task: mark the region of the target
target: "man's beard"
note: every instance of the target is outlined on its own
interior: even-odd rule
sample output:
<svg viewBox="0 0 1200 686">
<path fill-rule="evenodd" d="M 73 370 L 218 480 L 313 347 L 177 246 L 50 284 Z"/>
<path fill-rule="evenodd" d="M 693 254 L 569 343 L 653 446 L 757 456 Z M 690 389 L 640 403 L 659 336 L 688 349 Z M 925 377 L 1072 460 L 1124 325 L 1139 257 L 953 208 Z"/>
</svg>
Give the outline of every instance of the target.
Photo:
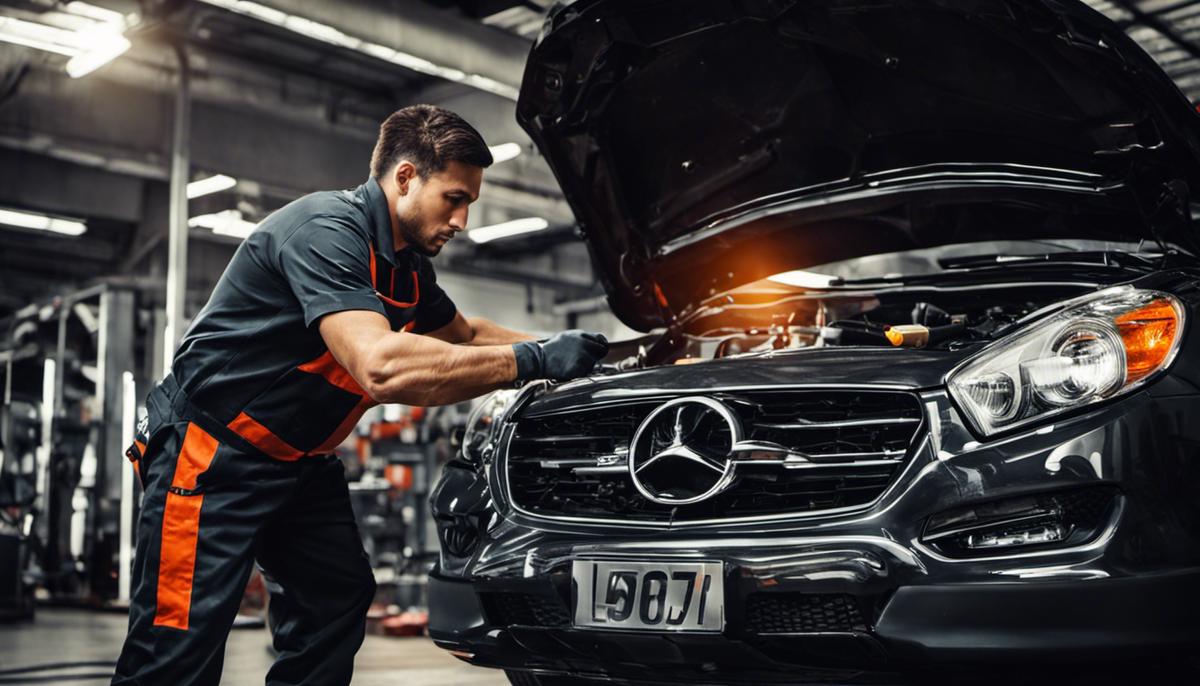
<svg viewBox="0 0 1200 686">
<path fill-rule="evenodd" d="M 398 216 L 397 219 L 400 238 L 410 247 L 418 253 L 427 257 L 435 257 L 440 251 L 442 246 L 432 246 L 426 243 L 420 235 L 419 230 L 419 223 L 403 216 Z"/>
</svg>

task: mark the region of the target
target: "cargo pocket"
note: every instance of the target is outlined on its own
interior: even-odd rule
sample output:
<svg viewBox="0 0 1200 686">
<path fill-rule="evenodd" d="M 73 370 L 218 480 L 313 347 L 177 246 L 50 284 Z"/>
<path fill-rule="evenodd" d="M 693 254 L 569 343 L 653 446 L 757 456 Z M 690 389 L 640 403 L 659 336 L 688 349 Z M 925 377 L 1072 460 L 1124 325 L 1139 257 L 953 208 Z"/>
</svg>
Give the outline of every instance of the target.
<svg viewBox="0 0 1200 686">
<path fill-rule="evenodd" d="M 188 423 L 172 480 L 167 492 L 163 518 L 157 589 L 157 604 L 154 625 L 187 630 L 193 586 L 201 510 L 204 497 L 197 485 L 197 478 L 208 469 L 219 446 L 216 439 L 193 423 Z"/>
</svg>

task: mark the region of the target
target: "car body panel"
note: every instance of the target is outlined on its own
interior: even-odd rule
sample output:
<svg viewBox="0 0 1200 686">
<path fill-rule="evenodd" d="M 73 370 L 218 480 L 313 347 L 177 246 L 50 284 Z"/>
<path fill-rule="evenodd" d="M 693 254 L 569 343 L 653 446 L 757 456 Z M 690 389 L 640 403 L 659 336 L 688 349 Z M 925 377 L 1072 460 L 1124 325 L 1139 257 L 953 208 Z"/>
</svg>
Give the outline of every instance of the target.
<svg viewBox="0 0 1200 686">
<path fill-rule="evenodd" d="M 775 273 L 862 255 L 969 240 L 1102 237 L 1113 240 L 1164 239 L 1192 249 L 1196 234 L 1179 216 L 1158 211 L 1166 187 L 1184 197 L 1200 184 L 1198 115 L 1148 55 L 1107 19 L 1077 1 L 1019 0 L 845 2 L 840 0 L 626 3 L 582 0 L 556 9 L 531 53 L 518 102 L 518 118 L 548 161 L 573 207 L 617 315 L 637 330 L 658 326 L 705 296 Z M 971 220 L 927 222 L 929 216 L 954 213 Z M 953 230 L 968 222 L 970 235 Z M 1005 207 L 1011 215 L 990 222 Z"/>
</svg>

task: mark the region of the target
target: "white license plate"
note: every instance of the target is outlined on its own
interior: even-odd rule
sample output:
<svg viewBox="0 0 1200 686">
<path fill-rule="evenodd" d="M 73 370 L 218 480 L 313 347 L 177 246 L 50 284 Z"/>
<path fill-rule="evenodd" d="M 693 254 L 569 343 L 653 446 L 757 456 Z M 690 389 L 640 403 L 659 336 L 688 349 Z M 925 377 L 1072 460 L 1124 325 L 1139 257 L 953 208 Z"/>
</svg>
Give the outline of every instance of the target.
<svg viewBox="0 0 1200 686">
<path fill-rule="evenodd" d="M 724 626 L 724 603 L 722 562 L 635 562 L 574 560 L 572 570 L 574 597 L 574 626 L 585 628 L 626 629 L 655 631 L 721 632 Z"/>
</svg>

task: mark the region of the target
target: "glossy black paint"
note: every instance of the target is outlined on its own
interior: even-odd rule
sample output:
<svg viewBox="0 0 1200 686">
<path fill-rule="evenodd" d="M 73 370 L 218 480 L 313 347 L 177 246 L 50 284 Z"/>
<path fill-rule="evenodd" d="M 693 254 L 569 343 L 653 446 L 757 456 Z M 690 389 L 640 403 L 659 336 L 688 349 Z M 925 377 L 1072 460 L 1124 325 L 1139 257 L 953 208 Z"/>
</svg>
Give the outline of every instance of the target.
<svg viewBox="0 0 1200 686">
<path fill-rule="evenodd" d="M 441 646 L 472 653 L 474 664 L 565 673 L 728 683 L 768 683 L 812 676 L 814 669 L 864 669 L 873 674 L 953 660 L 1028 658 L 1067 660 L 1189 649 L 1200 641 L 1191 610 L 1200 599 L 1200 339 L 1194 318 L 1200 301 L 1200 272 L 1172 271 L 1149 275 L 1139 285 L 1171 290 L 1187 304 L 1189 317 L 1180 354 L 1169 371 L 1134 393 L 998 438 L 980 441 L 944 390 L 944 374 L 976 350 L 949 352 L 852 348 L 798 351 L 676 367 L 663 367 L 562 385 L 537 394 L 519 411 L 539 414 L 577 405 L 687 389 L 701 391 L 736 385 L 885 385 L 906 388 L 920 397 L 926 418 L 907 467 L 877 503 L 855 512 L 776 519 L 649 527 L 550 520 L 519 513 L 506 504 L 502 450 L 478 470 L 454 469 L 433 498 L 439 522 L 484 511 L 496 513 L 480 531 L 480 545 L 465 559 L 444 553 L 434 582 L 439 594 L 431 604 L 431 635 Z M 650 635 L 497 624 L 483 602 L 493 592 L 536 593 L 570 607 L 570 564 L 578 558 L 723 560 L 726 569 L 727 627 L 722 636 Z M 1110 520 L 1096 539 L 1075 547 L 961 560 L 947 559 L 919 542 L 925 522 L 935 513 L 968 504 L 1098 484 L 1116 486 L 1120 494 Z M 866 628 L 849 632 L 777 635 L 748 632 L 743 614 L 749 599 L 765 593 L 850 594 L 865 617 Z M 435 600 L 456 593 L 454 603 Z"/>
</svg>

